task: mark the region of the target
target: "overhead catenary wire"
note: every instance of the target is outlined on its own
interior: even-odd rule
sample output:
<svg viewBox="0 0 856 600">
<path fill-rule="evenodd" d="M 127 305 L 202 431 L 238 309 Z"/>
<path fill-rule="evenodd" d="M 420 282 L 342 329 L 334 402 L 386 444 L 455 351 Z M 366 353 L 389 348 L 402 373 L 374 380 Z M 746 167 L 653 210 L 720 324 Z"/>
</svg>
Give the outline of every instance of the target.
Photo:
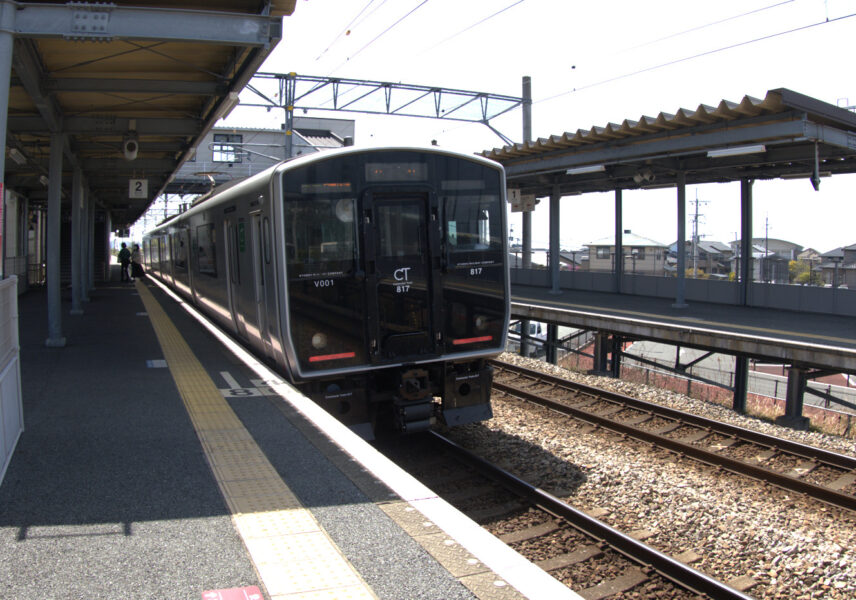
<svg viewBox="0 0 856 600">
<path fill-rule="evenodd" d="M 383 36 L 389 32 L 427 3 L 430 0 L 423 0 L 419 4 L 401 17 L 382 31 L 371 40 L 350 56 L 343 62 L 331 71 L 331 73 L 336 71 L 357 56 Z"/>
<path fill-rule="evenodd" d="M 746 12 L 728 17 L 667 35 L 659 38 L 638 44 L 621 50 L 619 54 L 651 45 L 704 29 L 749 16 L 794 2 L 796 0 L 785 0 L 779 2 Z"/>
<path fill-rule="evenodd" d="M 649 72 L 716 53 L 762 41 L 805 30 L 822 25 L 829 24 L 856 16 L 856 12 L 831 19 L 827 16 L 825 20 L 799 27 L 752 39 L 711 50 L 630 72 L 569 90 L 533 101 L 533 105 L 547 102 L 581 91 L 593 88 L 644 73 Z M 462 124 L 450 129 L 459 129 L 468 125 Z M 732 18 L 748 15 L 752 13 L 745 13 Z M 450 128 L 442 129 L 442 133 L 447 132 Z M 779 5 L 771 5 L 765 8 L 771 8 Z M 786 0 L 790 2 L 794 0 Z"/>
<path fill-rule="evenodd" d="M 342 31 L 338 33 L 328 45 L 315 59 L 316 62 L 323 57 L 338 41 L 343 35 L 347 35 L 356 22 L 360 17 L 376 0 L 369 0 L 368 2 L 346 26 Z M 376 10 L 386 3 L 387 0 L 383 0 L 379 6 L 374 10 Z"/>
<path fill-rule="evenodd" d="M 589 84 L 581 86 L 543 98 L 533 101 L 533 105 L 551 101 L 558 98 L 634 76 L 721 52 L 805 30 L 815 27 L 829 24 L 856 16 L 856 12 L 843 16 L 818 22 L 752 39 L 692 55 L 644 68 Z"/>
<path fill-rule="evenodd" d="M 430 51 L 438 47 L 472 29 L 486 22 L 516 6 L 526 1 L 524 0 L 516 0 L 515 2 L 487 16 L 459 31 L 447 37 L 428 48 L 424 52 Z"/>
</svg>

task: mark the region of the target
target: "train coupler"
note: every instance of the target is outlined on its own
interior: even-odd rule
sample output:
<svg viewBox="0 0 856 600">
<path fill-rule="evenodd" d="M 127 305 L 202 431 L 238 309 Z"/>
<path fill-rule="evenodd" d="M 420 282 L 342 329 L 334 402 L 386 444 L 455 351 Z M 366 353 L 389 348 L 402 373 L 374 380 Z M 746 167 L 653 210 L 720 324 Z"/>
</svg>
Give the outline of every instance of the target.
<svg viewBox="0 0 856 600">
<path fill-rule="evenodd" d="M 398 392 L 393 402 L 395 413 L 396 425 L 401 432 L 410 433 L 427 430 L 431 425 L 433 421 L 435 407 L 433 402 L 428 371 L 423 369 L 412 369 L 402 372 Z"/>
</svg>

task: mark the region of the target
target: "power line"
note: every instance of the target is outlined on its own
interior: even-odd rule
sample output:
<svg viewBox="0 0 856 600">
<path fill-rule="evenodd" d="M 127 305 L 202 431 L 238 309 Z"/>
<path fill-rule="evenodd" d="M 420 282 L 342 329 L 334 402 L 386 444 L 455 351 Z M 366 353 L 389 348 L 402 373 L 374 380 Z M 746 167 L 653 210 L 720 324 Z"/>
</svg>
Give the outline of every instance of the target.
<svg viewBox="0 0 856 600">
<path fill-rule="evenodd" d="M 404 15 L 376 36 L 366 44 L 349 57 L 332 71 L 333 72 L 344 66 L 349 61 L 357 56 L 381 37 L 383 36 L 427 3 L 430 0 L 423 0 L 419 4 Z"/>
<path fill-rule="evenodd" d="M 520 4 L 526 0 L 517 0 L 517 1 L 494 13 L 476 22 L 444 39 L 424 51 L 426 52 L 430 51 L 449 41 L 470 30 L 501 14 L 519 4 Z"/>
<path fill-rule="evenodd" d="M 747 12 L 729 17 L 675 33 L 630 47 L 623 50 L 620 52 L 626 52 L 654 44 L 690 33 L 751 15 L 794 2 L 796 0 L 783 0 L 785 1 L 770 5 Z"/>
<path fill-rule="evenodd" d="M 641 74 L 713 54 L 781 36 L 809 29 L 817 26 L 829 24 L 856 16 L 856 12 L 851 14 L 819 22 L 753 39 L 671 61 L 613 77 L 547 97 L 533 102 L 533 104 L 537 104 L 550 101 L 570 94 Z"/>
<path fill-rule="evenodd" d="M 366 10 L 373 4 L 375 0 L 369 0 L 368 2 L 346 26 L 315 59 L 316 61 L 329 51 L 332 46 L 336 44 L 341 37 L 349 33 L 353 25 Z M 375 10 L 384 4 L 388 0 L 384 0 Z"/>
</svg>

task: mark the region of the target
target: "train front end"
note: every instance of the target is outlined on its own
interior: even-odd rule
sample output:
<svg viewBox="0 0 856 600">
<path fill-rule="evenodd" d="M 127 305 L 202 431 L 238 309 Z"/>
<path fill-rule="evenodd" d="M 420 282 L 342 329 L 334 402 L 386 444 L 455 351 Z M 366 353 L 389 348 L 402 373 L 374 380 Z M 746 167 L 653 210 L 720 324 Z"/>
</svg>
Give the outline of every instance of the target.
<svg viewBox="0 0 856 600">
<path fill-rule="evenodd" d="M 504 172 L 498 164 L 477 157 L 435 150 L 395 149 L 368 151 L 354 149 L 288 165 L 282 170 L 283 235 L 286 270 L 286 334 L 289 369 L 305 393 L 362 435 L 370 437 L 377 428 L 410 432 L 425 429 L 437 420 L 452 426 L 490 418 L 491 371 L 485 360 L 504 350 L 509 314 Z"/>
</svg>

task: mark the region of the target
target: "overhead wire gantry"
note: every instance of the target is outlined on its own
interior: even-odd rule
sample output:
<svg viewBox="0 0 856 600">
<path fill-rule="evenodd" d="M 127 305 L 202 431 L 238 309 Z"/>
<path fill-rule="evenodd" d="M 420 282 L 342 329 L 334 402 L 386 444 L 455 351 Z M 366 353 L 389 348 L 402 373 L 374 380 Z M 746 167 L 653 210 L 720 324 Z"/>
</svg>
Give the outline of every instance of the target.
<svg viewBox="0 0 856 600">
<path fill-rule="evenodd" d="M 479 123 L 483 124 L 501 138 L 509 146 L 514 142 L 494 127 L 490 121 L 526 103 L 527 98 L 481 92 L 420 85 L 321 76 L 299 75 L 295 73 L 274 73 L 258 72 L 246 86 L 259 100 L 246 102 L 242 98 L 241 105 L 268 108 L 282 108 L 285 112 L 286 156 L 291 156 L 294 109 L 340 111 L 369 114 L 390 115 Z"/>
</svg>

